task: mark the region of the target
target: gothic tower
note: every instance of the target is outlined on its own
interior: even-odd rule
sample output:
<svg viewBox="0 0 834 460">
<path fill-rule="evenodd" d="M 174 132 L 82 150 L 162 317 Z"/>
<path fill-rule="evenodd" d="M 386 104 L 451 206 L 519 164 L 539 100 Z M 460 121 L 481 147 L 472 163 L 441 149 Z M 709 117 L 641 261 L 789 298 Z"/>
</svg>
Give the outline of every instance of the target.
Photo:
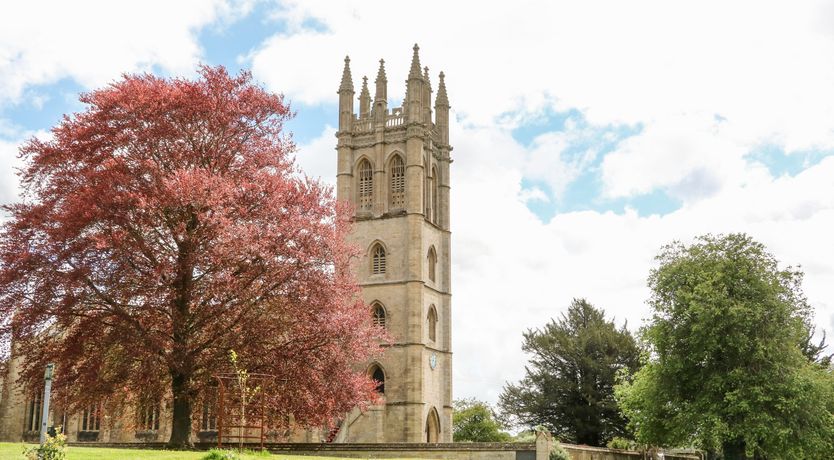
<svg viewBox="0 0 834 460">
<path fill-rule="evenodd" d="M 432 118 L 432 91 L 427 67 L 421 70 L 417 46 L 415 44 L 402 107 L 388 109 L 386 73 L 382 59 L 375 81 L 375 94 L 372 101 L 365 77 L 360 93 L 358 116 L 354 108 L 354 89 L 348 57 L 345 62 L 339 93 L 339 106 L 337 194 L 339 199 L 352 201 L 356 211 L 352 239 L 364 252 L 354 268 L 371 315 L 376 323 L 389 331 L 392 341 L 379 361 L 368 364 L 368 374 L 384 383 L 379 387 L 384 402 L 361 413 L 357 409 L 344 420 L 336 439 L 345 442 L 451 442 L 451 379 L 450 230 L 449 207 L 450 180 L 449 107 L 443 73 L 439 74 L 438 89 Z"/>
</svg>

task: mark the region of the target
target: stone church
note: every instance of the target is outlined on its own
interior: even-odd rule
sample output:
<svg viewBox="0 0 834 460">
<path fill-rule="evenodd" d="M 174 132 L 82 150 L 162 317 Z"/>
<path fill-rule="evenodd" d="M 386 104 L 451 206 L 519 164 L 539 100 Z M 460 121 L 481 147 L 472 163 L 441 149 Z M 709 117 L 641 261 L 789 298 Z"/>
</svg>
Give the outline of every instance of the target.
<svg viewBox="0 0 834 460">
<path fill-rule="evenodd" d="M 380 360 L 365 365 L 369 375 L 380 382 L 381 404 L 347 414 L 329 439 L 338 442 L 376 443 L 381 442 L 452 442 L 452 403 L 451 304 L 450 275 L 450 182 L 449 105 L 442 71 L 439 76 L 434 106 L 428 68 L 421 68 L 416 44 L 406 82 L 406 93 L 401 107 L 388 108 L 388 83 L 382 59 L 375 80 L 375 92 L 372 99 L 367 78 L 363 78 L 357 114 L 354 103 L 355 94 L 349 61 L 346 57 L 339 91 L 339 111 L 337 139 L 337 198 L 352 202 L 356 211 L 352 240 L 364 251 L 354 268 L 373 322 L 387 329 L 392 339 Z M 136 421 L 129 423 L 119 417 L 109 417 L 96 405 L 78 414 L 65 414 L 53 403 L 48 425 L 62 425 L 70 441 L 111 442 L 166 441 L 170 434 L 170 409 L 163 402 L 135 408 L 122 415 Z M 0 441 L 37 441 L 43 403 L 40 397 L 29 399 L 16 384 L 18 362 L 13 356 L 0 389 Z M 195 440 L 211 441 L 216 435 L 216 418 L 211 406 L 195 409 Z M 297 430 L 273 441 L 320 442 L 326 438 L 320 430 Z"/>
</svg>

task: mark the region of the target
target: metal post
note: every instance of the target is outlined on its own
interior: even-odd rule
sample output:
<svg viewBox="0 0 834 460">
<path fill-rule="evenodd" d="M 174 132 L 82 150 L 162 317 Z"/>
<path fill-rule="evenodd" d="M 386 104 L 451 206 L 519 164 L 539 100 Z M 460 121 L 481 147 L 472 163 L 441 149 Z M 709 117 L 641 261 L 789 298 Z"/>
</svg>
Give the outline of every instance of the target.
<svg viewBox="0 0 834 460">
<path fill-rule="evenodd" d="M 44 444 L 47 431 L 51 385 L 53 377 L 54 363 L 50 363 L 46 365 L 45 374 L 45 384 L 43 398 L 43 402 L 41 422 L 39 441 L 42 446 Z"/>
</svg>

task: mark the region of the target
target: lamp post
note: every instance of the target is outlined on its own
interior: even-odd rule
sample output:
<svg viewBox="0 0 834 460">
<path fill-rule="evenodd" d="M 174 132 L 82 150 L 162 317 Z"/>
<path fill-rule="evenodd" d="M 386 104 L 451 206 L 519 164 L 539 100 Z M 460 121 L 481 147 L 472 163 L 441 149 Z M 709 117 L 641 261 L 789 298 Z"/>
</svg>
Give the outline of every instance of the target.
<svg viewBox="0 0 834 460">
<path fill-rule="evenodd" d="M 53 376 L 54 366 L 53 362 L 46 365 L 45 374 L 45 384 L 43 398 L 43 404 L 39 440 L 40 444 L 44 445 L 47 430 L 50 398 L 51 387 Z"/>
</svg>

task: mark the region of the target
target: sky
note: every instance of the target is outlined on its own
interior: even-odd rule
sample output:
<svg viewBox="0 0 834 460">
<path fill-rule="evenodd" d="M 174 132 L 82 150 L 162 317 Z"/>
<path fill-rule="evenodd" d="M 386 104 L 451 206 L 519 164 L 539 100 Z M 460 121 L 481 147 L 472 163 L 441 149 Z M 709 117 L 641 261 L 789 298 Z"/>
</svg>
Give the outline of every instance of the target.
<svg viewBox="0 0 834 460">
<path fill-rule="evenodd" d="M 379 58 L 385 58 L 392 107 L 401 102 L 413 44 L 419 43 L 422 64 L 428 66 L 434 83 L 444 70 L 452 113 L 450 143 L 454 145 L 451 184 L 454 398 L 473 397 L 495 403 L 505 383 L 522 378 L 527 357 L 521 350 L 522 333 L 560 316 L 574 298 L 584 297 L 635 333 L 650 316 L 646 280 L 661 246 L 675 240 L 690 242 L 699 234 L 745 232 L 766 245 L 783 266 L 800 266 L 805 273 L 804 287 L 820 330 L 834 330 L 834 2 L 585 0 L 581 2 L 389 1 L 147 1 L 8 2 L 0 6 L 0 203 L 17 201 L 17 147 L 27 138 L 46 135 L 65 113 L 83 110 L 77 95 L 134 72 L 193 77 L 199 64 L 224 65 L 233 73 L 246 68 L 268 90 L 285 95 L 297 115 L 288 125 L 298 146 L 297 161 L 306 173 L 328 184 L 335 183 L 335 134 L 338 89 L 344 57 L 349 54 L 357 91 L 363 74 L 374 80 Z"/>
</svg>

